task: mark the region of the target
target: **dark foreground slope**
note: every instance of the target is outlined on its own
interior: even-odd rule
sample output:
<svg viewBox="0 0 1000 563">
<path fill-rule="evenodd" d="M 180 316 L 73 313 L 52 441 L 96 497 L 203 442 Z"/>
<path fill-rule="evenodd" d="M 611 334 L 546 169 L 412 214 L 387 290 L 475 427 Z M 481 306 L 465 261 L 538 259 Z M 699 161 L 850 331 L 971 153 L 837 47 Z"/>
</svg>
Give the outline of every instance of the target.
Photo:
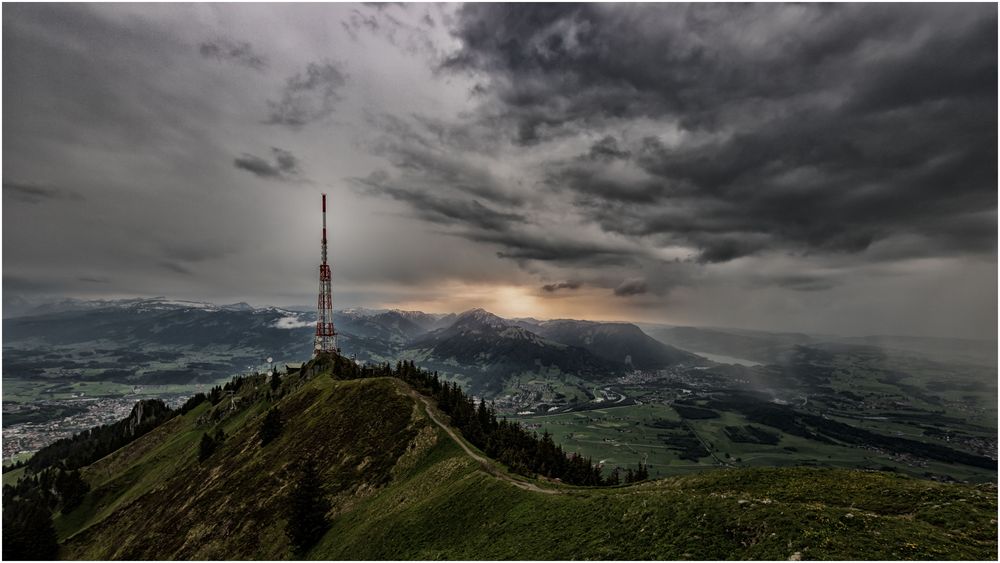
<svg viewBox="0 0 1000 563">
<path fill-rule="evenodd" d="M 331 508 L 332 527 L 306 557 L 318 559 L 670 559 L 787 558 L 798 552 L 803 559 L 993 559 L 996 555 L 996 487 L 925 482 L 892 474 L 816 469 L 726 470 L 611 489 L 581 489 L 536 482 L 486 471 L 426 414 L 427 406 L 400 380 L 385 378 L 337 382 L 324 373 L 298 385 L 290 376 L 283 399 L 268 399 L 266 385 L 251 386 L 239 397 L 212 407 L 206 403 L 89 467 L 84 474 L 93 489 L 79 508 L 56 519 L 64 559 L 282 559 L 291 556 L 283 530 L 292 463 L 309 455 L 318 460 Z M 275 403 L 285 418 L 285 429 L 278 439 L 262 449 L 256 434 L 262 415 Z M 198 441 L 205 431 L 214 431 L 216 419 L 228 435 L 223 446 L 204 462 L 197 461 Z"/>
</svg>

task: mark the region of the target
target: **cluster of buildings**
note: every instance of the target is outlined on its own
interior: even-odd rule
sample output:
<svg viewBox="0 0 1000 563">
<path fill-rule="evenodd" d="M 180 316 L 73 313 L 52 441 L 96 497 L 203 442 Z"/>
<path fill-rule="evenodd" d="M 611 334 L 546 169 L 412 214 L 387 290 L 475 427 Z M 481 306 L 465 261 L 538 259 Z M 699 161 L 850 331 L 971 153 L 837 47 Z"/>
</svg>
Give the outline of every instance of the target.
<svg viewBox="0 0 1000 563">
<path fill-rule="evenodd" d="M 82 431 L 98 426 L 117 422 L 127 417 L 140 397 L 133 395 L 102 397 L 82 397 L 57 401 L 42 400 L 32 404 L 18 403 L 3 403 L 4 415 L 23 412 L 27 410 L 40 410 L 51 408 L 58 412 L 58 408 L 69 405 L 86 407 L 83 412 L 38 422 L 27 422 L 3 426 L 2 454 L 5 461 L 21 454 L 34 452 L 60 439 L 70 437 Z M 173 408 L 182 404 L 186 397 L 178 393 L 159 397 Z"/>
</svg>

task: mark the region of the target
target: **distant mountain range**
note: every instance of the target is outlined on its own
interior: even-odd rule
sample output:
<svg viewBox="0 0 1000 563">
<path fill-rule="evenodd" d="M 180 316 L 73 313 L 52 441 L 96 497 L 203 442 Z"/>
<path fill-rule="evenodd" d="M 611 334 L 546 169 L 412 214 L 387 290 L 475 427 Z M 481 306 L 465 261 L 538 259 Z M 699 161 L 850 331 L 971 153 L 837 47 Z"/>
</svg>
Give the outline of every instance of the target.
<svg viewBox="0 0 1000 563">
<path fill-rule="evenodd" d="M 582 348 L 595 355 L 617 364 L 646 370 L 657 369 L 680 363 L 700 363 L 698 357 L 691 353 L 663 343 L 649 336 L 634 324 L 619 322 L 600 322 L 573 320 L 554 320 L 550 321 L 522 321 L 518 324 L 548 339 L 567 345 Z"/>
<path fill-rule="evenodd" d="M 505 319 L 478 308 L 458 314 L 433 314 L 416 311 L 353 308 L 333 313 L 342 353 L 359 361 L 386 362 L 409 359 L 463 382 L 475 393 L 490 396 L 500 391 L 512 377 L 572 377 L 595 383 L 615 379 L 629 370 L 657 370 L 675 366 L 710 365 L 699 353 L 726 364 L 726 357 L 782 365 L 802 346 L 831 350 L 848 346 L 893 353 L 920 354 L 938 361 L 996 365 L 997 342 L 880 336 L 852 338 L 718 328 L 704 328 L 574 320 Z M 40 303 L 17 302 L 5 295 L 4 341 L 4 377 L 69 377 L 148 384 L 206 382 L 239 373 L 271 356 L 277 362 L 300 362 L 311 358 L 315 313 L 279 307 L 254 307 L 243 302 L 225 305 L 159 298 L 90 301 L 70 299 Z M 13 317 L 6 309 L 8 302 L 21 306 Z"/>
<path fill-rule="evenodd" d="M 579 334 L 572 334 L 570 338 L 551 338 L 528 329 L 521 323 L 505 320 L 480 308 L 461 313 L 449 326 L 430 331 L 411 340 L 404 348 L 404 355 L 418 360 L 422 365 L 448 373 L 457 373 L 468 377 L 473 391 L 489 394 L 499 390 L 505 380 L 512 376 L 530 374 L 538 372 L 570 374 L 588 380 L 606 380 L 621 375 L 627 368 L 623 355 L 616 361 L 610 359 L 611 353 L 594 353 L 595 346 L 579 346 L 585 338 Z M 662 348 L 670 347 L 653 341 Z"/>
<path fill-rule="evenodd" d="M 682 363 L 696 365 L 708 362 L 693 354 L 655 340 L 631 324 L 569 320 L 547 321 L 504 319 L 479 308 L 459 314 L 430 314 L 417 311 L 348 309 L 334 313 L 341 351 L 362 361 L 395 361 L 400 358 L 418 359 L 422 365 L 461 379 L 476 392 L 489 394 L 500 390 L 510 377 L 535 374 L 565 374 L 592 381 L 607 381 L 631 369 L 659 369 Z M 145 353 L 154 360 L 163 359 L 150 351 L 185 351 L 192 355 L 213 353 L 214 363 L 200 362 L 202 371 L 154 370 L 156 381 L 182 383 L 184 378 L 208 378 L 239 370 L 268 356 L 280 361 L 301 361 L 310 358 L 315 313 L 272 307 L 256 308 L 244 303 L 225 305 L 157 298 L 102 301 L 68 300 L 33 306 L 29 315 L 3 319 L 4 346 L 16 349 L 42 349 L 61 346 L 76 350 L 118 348 L 119 363 L 128 364 L 128 354 Z M 5 375 L 16 375 L 19 366 L 16 354 L 14 364 L 5 366 Z M 60 367 L 72 367 L 73 360 L 61 361 Z M 24 359 L 34 369 L 40 360 Z M 125 373 L 126 381 L 143 381 Z M 89 367 L 105 365 L 90 359 Z M 120 364 L 114 373 L 123 375 Z"/>
</svg>

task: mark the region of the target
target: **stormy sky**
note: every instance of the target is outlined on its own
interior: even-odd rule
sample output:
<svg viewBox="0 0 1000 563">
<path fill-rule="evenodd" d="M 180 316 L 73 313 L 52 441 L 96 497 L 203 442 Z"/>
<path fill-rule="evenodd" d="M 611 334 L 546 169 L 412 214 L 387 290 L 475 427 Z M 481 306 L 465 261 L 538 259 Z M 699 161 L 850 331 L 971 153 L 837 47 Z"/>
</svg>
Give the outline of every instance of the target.
<svg viewBox="0 0 1000 563">
<path fill-rule="evenodd" d="M 507 316 L 609 319 L 849 334 L 902 334 L 997 338 L 997 5 L 630 5 L 626 4 L 308 5 L 4 4 L 3 14 L 3 295 L 101 297 L 152 296 L 281 305 L 314 303 L 318 285 L 319 193 L 329 193 L 335 305 L 458 311 L 478 305 Z"/>
</svg>

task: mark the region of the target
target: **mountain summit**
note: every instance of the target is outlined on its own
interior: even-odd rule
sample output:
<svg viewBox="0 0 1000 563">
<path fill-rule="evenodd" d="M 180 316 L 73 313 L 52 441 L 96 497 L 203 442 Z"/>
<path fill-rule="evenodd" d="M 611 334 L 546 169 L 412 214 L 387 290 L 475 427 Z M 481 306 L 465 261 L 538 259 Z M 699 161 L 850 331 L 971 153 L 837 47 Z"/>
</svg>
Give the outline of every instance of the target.
<svg viewBox="0 0 1000 563">
<path fill-rule="evenodd" d="M 459 314 L 452 326 L 453 328 L 477 330 L 480 327 L 488 327 L 492 329 L 502 329 L 511 326 L 509 322 L 502 318 L 481 308 L 474 308 Z"/>
<path fill-rule="evenodd" d="M 563 344 L 583 348 L 596 355 L 610 361 L 623 363 L 638 369 L 656 370 L 681 363 L 696 365 L 705 363 L 703 359 L 691 353 L 660 342 L 646 334 L 634 324 L 617 322 L 601 322 L 570 320 L 555 320 L 521 324 L 544 337 Z"/>
</svg>

